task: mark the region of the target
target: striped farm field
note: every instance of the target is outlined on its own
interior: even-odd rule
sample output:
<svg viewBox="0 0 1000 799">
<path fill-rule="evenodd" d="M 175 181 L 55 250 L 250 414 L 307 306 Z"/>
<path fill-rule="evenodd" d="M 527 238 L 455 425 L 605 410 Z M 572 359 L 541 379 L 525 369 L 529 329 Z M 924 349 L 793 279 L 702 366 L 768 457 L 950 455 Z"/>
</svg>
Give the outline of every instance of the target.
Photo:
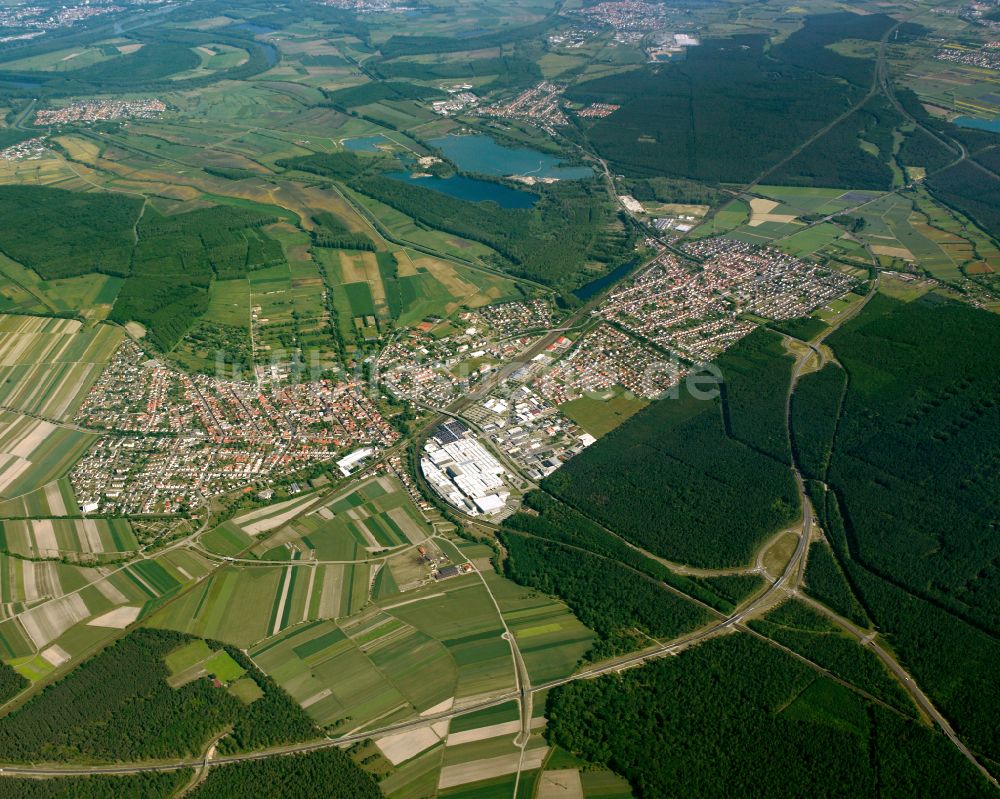
<svg viewBox="0 0 1000 799">
<path fill-rule="evenodd" d="M 441 642 L 454 660 L 459 673 L 454 695 L 462 697 L 509 689 L 514 685 L 512 655 L 508 643 L 501 637 L 504 631 L 491 598 L 476 575 L 454 577 L 443 583 L 412 591 L 379 603 L 383 609 L 431 638 Z"/>
<path fill-rule="evenodd" d="M 362 560 L 371 555 L 409 545 L 422 543 L 432 534 L 431 529 L 396 478 L 384 475 L 365 482 L 355 489 L 294 519 L 289 525 L 276 530 L 272 535 L 263 538 L 250 550 L 251 554 L 262 559 L 284 559 L 288 557 L 279 549 L 291 547 L 305 560 L 336 561 Z M 222 532 L 212 539 L 207 535 L 204 540 L 207 547 L 217 538 L 218 552 L 228 555 L 226 537 Z"/>
<path fill-rule="evenodd" d="M 505 621 L 514 635 L 532 681 L 538 683 L 566 677 L 574 672 L 585 654 L 590 650 L 596 639 L 595 634 L 574 616 L 567 606 L 554 598 L 527 589 L 501 577 L 494 572 L 484 572 L 484 576 L 501 609 Z"/>
<path fill-rule="evenodd" d="M 61 478 L 33 491 L 9 500 L 0 501 L 0 519 L 52 518 L 69 516 L 80 517 L 82 513 L 68 478 Z"/>
<path fill-rule="evenodd" d="M 254 662 L 274 679 L 323 727 L 346 730 L 376 719 L 385 721 L 397 714 L 404 716 L 415 715 L 415 709 L 397 689 L 388 675 L 376 668 L 351 639 L 332 622 L 324 620 L 301 624 L 249 651 Z"/>
<path fill-rule="evenodd" d="M 90 434 L 53 424 L 45 421 L 0 410 L 0 498 L 9 498 L 32 491 L 66 474 L 96 437 Z"/>
<path fill-rule="evenodd" d="M 51 667 L 59 666 L 63 657 L 75 657 L 156 609 L 160 603 L 174 594 L 179 587 L 207 573 L 209 564 L 193 552 L 175 551 L 116 570 L 74 566 L 55 561 L 37 562 L 0 555 L 0 593 L 6 618 L 0 622 L 0 659 L 17 664 L 15 660 L 35 654 L 47 655 Z M 40 662 L 28 660 L 23 662 L 25 676 L 35 680 L 30 672 L 37 671 Z"/>
<path fill-rule="evenodd" d="M 0 550 L 27 558 L 58 558 L 78 556 L 104 556 L 117 557 L 137 549 L 138 543 L 128 521 L 124 519 L 26 519 L 10 521 L 0 521 Z"/>
<path fill-rule="evenodd" d="M 293 561 L 287 566 L 226 567 L 216 572 L 200 587 L 184 596 L 151 620 L 151 625 L 172 629 L 245 647 L 277 634 L 287 628 L 311 619 L 343 617 L 356 612 L 369 600 L 370 567 L 366 564 L 310 564 Z"/>
<path fill-rule="evenodd" d="M 106 325 L 85 328 L 75 320 L 0 315 L 0 407 L 61 421 L 69 421 L 121 341 L 123 334 L 119 328 Z"/>
</svg>

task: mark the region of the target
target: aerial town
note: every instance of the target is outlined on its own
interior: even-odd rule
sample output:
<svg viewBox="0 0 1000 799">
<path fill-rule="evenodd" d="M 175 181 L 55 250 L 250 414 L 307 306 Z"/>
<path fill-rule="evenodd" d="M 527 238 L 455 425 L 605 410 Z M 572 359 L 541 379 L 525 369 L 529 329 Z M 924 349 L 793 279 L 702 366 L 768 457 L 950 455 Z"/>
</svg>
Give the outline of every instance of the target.
<svg viewBox="0 0 1000 799">
<path fill-rule="evenodd" d="M 560 405 L 587 395 L 604 398 L 609 390 L 619 387 L 633 396 L 645 399 L 654 399 L 677 383 L 684 373 L 679 363 L 670 361 L 647 345 L 608 323 L 601 323 L 578 340 L 564 357 L 543 373 L 534 384 L 538 391 L 553 404 Z"/>
<path fill-rule="evenodd" d="M 166 106 L 161 100 L 154 98 L 138 100 L 125 100 L 109 98 L 97 98 L 92 100 L 76 101 L 63 108 L 38 110 L 35 117 L 35 125 L 55 125 L 79 122 L 111 121 L 121 119 L 153 119 L 166 110 Z"/>
<path fill-rule="evenodd" d="M 501 119 L 528 122 L 554 135 L 552 128 L 567 125 L 568 120 L 559 102 L 566 87 L 544 81 L 522 92 L 511 100 L 484 107 L 479 110 L 479 114 Z"/>
<path fill-rule="evenodd" d="M 0 161 L 13 161 L 30 160 L 40 158 L 43 154 L 45 150 L 45 141 L 44 137 L 35 137 L 12 145 L 0 150 Z"/>
<path fill-rule="evenodd" d="M 79 424 L 104 433 L 70 475 L 84 512 L 119 513 L 175 512 L 186 509 L 209 496 L 258 481 L 266 482 L 310 465 L 340 457 L 361 447 L 381 448 L 392 444 L 398 436 L 357 383 L 322 380 L 290 384 L 238 382 L 200 375 L 189 375 L 147 358 L 137 345 L 126 341 L 85 399 L 76 417 Z"/>
<path fill-rule="evenodd" d="M 938 50 L 934 55 L 937 60 L 949 62 L 991 70 L 1000 70 L 1000 42 L 992 41 L 978 48 L 956 45 L 949 45 Z"/>
<path fill-rule="evenodd" d="M 442 86 L 441 88 L 449 94 L 448 99 L 432 101 L 431 106 L 434 112 L 446 117 L 477 105 L 479 100 L 476 94 L 470 90 L 474 87 L 470 84 L 460 84 L 453 86 Z"/>
<path fill-rule="evenodd" d="M 755 323 L 741 318 L 741 314 L 750 313 L 774 319 L 788 319 L 803 315 L 850 290 L 855 281 L 850 276 L 793 257 L 773 248 L 762 248 L 735 239 L 713 238 L 685 244 L 685 250 L 694 260 L 683 260 L 668 251 L 661 254 L 651 266 L 612 292 L 597 313 L 607 320 L 648 341 L 691 362 L 704 362 L 712 359 L 755 328 Z"/>
<path fill-rule="evenodd" d="M 85 0 L 79 4 L 62 6 L 55 10 L 42 6 L 24 5 L 4 6 L 0 11 L 0 28 L 28 29 L 29 33 L 11 36 L 0 41 L 10 41 L 33 38 L 51 30 L 72 26 L 79 22 L 98 16 L 125 10 L 123 6 L 107 2 Z"/>
</svg>

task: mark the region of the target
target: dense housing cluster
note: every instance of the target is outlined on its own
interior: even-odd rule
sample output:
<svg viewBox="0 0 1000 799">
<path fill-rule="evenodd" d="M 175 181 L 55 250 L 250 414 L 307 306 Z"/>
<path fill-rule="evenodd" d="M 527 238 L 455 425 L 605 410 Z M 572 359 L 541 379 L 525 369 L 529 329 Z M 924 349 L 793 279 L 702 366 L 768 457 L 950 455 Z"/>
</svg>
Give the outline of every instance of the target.
<svg viewBox="0 0 1000 799">
<path fill-rule="evenodd" d="M 937 60 L 993 70 L 1000 70 L 1000 42 L 990 42 L 980 48 L 971 48 L 956 46 L 950 46 L 939 49 L 934 55 Z"/>
<path fill-rule="evenodd" d="M 77 23 L 96 16 L 122 11 L 124 7 L 107 2 L 84 0 L 84 2 L 55 7 L 44 5 L 16 5 L 4 8 L 0 13 L 0 28 L 25 30 L 29 31 L 0 39 L 0 42 L 32 38 L 46 31 L 64 27 L 71 27 Z"/>
<path fill-rule="evenodd" d="M 139 119 L 153 119 L 166 110 L 166 106 L 161 100 L 154 98 L 135 100 L 126 100 L 110 98 L 103 98 L 74 102 L 62 108 L 40 110 L 36 112 L 35 125 L 49 125 L 79 122 L 107 121 L 132 118 Z"/>
<path fill-rule="evenodd" d="M 535 381 L 535 386 L 545 398 L 559 405 L 588 394 L 602 396 L 609 388 L 620 387 L 638 397 L 650 399 L 660 396 L 684 375 L 679 363 L 673 362 L 615 327 L 604 323 L 580 339 L 567 355 L 546 371 Z"/>
<path fill-rule="evenodd" d="M 553 320 L 553 309 L 548 301 L 541 299 L 507 302 L 483 307 L 473 314 L 469 313 L 468 318 L 474 319 L 476 314 L 487 322 L 500 337 L 509 337 L 523 334 L 527 332 L 549 327 Z"/>
<path fill-rule="evenodd" d="M 648 3 L 637 0 L 619 0 L 597 4 L 576 13 L 609 26 L 618 31 L 631 31 L 638 32 L 654 30 L 664 23 L 666 14 L 665 7 L 658 4 Z"/>
<path fill-rule="evenodd" d="M 499 362 L 510 359 L 531 340 L 523 337 L 505 339 L 480 322 L 454 335 L 437 339 L 424 331 L 416 330 L 400 337 L 385 348 L 378 358 L 379 376 L 387 390 L 396 398 L 407 399 L 435 407 L 445 407 L 456 398 L 474 388 Z"/>
<path fill-rule="evenodd" d="M 682 357 L 693 361 L 708 360 L 751 331 L 754 325 L 736 319 L 733 304 L 723 296 L 729 290 L 731 282 L 726 274 L 698 269 L 666 252 L 649 268 L 610 295 L 600 311 L 602 316 L 651 341 L 661 347 L 676 352 Z"/>
<path fill-rule="evenodd" d="M 603 317 L 690 361 L 708 361 L 754 329 L 754 324 L 739 318 L 740 314 L 749 313 L 778 320 L 800 317 L 848 291 L 855 281 L 849 276 L 794 257 L 772 248 L 762 248 L 735 239 L 714 238 L 688 243 L 684 248 L 699 263 L 689 262 L 669 253 L 662 254 L 651 267 L 612 293 L 600 311 Z"/>
<path fill-rule="evenodd" d="M 5 161 L 12 161 L 31 160 L 40 158 L 43 154 L 45 149 L 45 138 L 35 137 L 9 146 L 0 150 L 0 160 Z"/>
<path fill-rule="evenodd" d="M 796 258 L 772 247 L 759 247 L 737 239 L 713 238 L 686 244 L 685 250 L 705 260 L 705 269 L 727 271 L 735 278 L 730 292 L 737 305 L 738 309 L 776 320 L 784 320 L 806 315 L 814 309 L 848 292 L 856 281 L 847 274 Z"/>
<path fill-rule="evenodd" d="M 505 102 L 497 103 L 481 109 L 480 113 L 486 116 L 491 116 L 503 119 L 529 122 L 545 130 L 568 124 L 568 120 L 560 104 L 565 87 L 544 80 L 537 85 L 522 92 L 513 99 Z"/>
<path fill-rule="evenodd" d="M 362 444 L 376 447 L 391 444 L 397 435 L 356 383 L 318 380 L 294 384 L 260 384 L 188 375 L 147 359 L 133 343 L 126 343 L 88 394 L 77 416 L 80 423 L 107 431 L 70 474 L 84 511 L 127 513 L 171 512 L 190 507 L 204 497 L 254 482 L 263 481 L 334 457 Z"/>
</svg>

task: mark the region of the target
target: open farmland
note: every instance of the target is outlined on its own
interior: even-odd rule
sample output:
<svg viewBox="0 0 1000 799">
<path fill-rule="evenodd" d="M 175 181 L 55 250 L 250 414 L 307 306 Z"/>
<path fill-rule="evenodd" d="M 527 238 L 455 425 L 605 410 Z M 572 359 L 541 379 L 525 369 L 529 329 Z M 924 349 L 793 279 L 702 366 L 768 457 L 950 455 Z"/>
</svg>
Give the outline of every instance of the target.
<svg viewBox="0 0 1000 799">
<path fill-rule="evenodd" d="M 502 637 L 503 631 L 494 605 L 480 580 L 474 575 L 453 578 L 440 586 L 432 586 L 405 594 L 405 599 L 391 598 L 379 604 L 395 617 L 443 643 L 458 667 L 458 680 L 455 690 L 456 700 L 511 689 L 514 678 L 510 646 Z"/>
<path fill-rule="evenodd" d="M 218 570 L 196 590 L 189 592 L 151 620 L 151 624 L 220 640 L 243 647 L 249 646 L 304 620 L 345 616 L 358 610 L 368 599 L 370 568 L 367 564 L 333 564 L 317 566 L 294 562 L 286 566 L 253 566 L 241 567 L 229 566 Z"/>
<path fill-rule="evenodd" d="M 37 489 L 9 500 L 0 501 L 0 519 L 24 519 L 32 517 L 47 518 L 69 516 L 77 517 L 82 515 L 68 478 L 60 478 Z"/>
<path fill-rule="evenodd" d="M 0 561 L 0 589 L 13 612 L 0 624 L 0 647 L 11 664 L 29 679 L 40 679 L 53 669 L 86 652 L 151 611 L 162 600 L 170 596 L 185 583 L 205 574 L 207 563 L 192 553 L 179 551 L 114 569 L 71 566 L 57 562 L 41 562 L 3 557 Z"/>
<path fill-rule="evenodd" d="M 43 559 L 50 558 L 63 558 L 89 560 L 103 556 L 118 558 L 137 549 L 138 543 L 127 519 L 27 519 L 12 521 L 0 521 L 0 549 L 22 557 Z"/>
<path fill-rule="evenodd" d="M 0 498 L 10 498 L 29 492 L 42 486 L 54 479 L 65 475 L 96 437 L 91 434 L 65 427 L 61 427 L 46 421 L 5 411 L 0 411 Z"/>
<path fill-rule="evenodd" d="M 396 478 L 384 475 L 364 482 L 349 492 L 319 506 L 268 536 L 262 536 L 249 552 L 264 560 L 289 558 L 295 551 L 299 560 L 336 561 L 360 561 L 396 548 L 423 543 L 432 531 Z"/>
<path fill-rule="evenodd" d="M 291 693 L 320 726 L 345 731 L 385 715 L 412 716 L 452 699 L 456 677 L 456 667 L 443 646 L 422 633 L 383 614 L 366 615 L 342 629 L 327 621 L 317 621 L 299 625 L 276 638 L 265 641 L 250 652 L 255 662 Z"/>
<path fill-rule="evenodd" d="M 18 316 L 0 316 L 0 407 L 63 421 L 70 419 L 122 339 L 121 329 L 103 325 L 87 328 L 73 320 Z"/>
</svg>

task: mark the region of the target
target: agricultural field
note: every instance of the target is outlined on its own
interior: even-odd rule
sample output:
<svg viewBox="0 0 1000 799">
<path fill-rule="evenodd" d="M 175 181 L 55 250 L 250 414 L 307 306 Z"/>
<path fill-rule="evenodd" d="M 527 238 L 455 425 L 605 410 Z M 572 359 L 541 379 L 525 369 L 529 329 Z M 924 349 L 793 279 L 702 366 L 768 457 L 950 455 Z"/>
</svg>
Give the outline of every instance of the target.
<svg viewBox="0 0 1000 799">
<path fill-rule="evenodd" d="M 74 314 L 92 324 L 107 318 L 122 283 L 121 278 L 95 273 L 74 277 L 51 280 L 44 280 L 35 272 L 0 254 L 0 313 L 11 314 Z"/>
<path fill-rule="evenodd" d="M 0 315 L 0 408 L 34 415 L 58 422 L 70 420 L 89 390 L 123 338 L 121 329 L 105 325 L 85 327 L 76 320 L 21 316 Z"/>
<path fill-rule="evenodd" d="M 440 585 L 432 585 L 379 603 L 383 609 L 444 645 L 458 667 L 458 679 L 455 689 L 456 700 L 511 689 L 514 677 L 510 646 L 501 637 L 503 631 L 493 602 L 477 576 L 468 575 L 455 577 Z"/>
<path fill-rule="evenodd" d="M 515 584 L 492 572 L 483 572 L 484 576 L 493 595 L 499 603 L 504 620 L 514 636 L 533 683 L 540 683 L 565 677 L 573 673 L 595 642 L 595 635 L 575 617 L 566 605 L 550 597 Z"/>
<path fill-rule="evenodd" d="M 366 481 L 342 495 L 311 509 L 304 503 L 275 506 L 270 517 L 244 517 L 225 524 L 201 538 L 204 546 L 220 554 L 232 556 L 240 553 L 263 560 L 360 561 L 397 549 L 423 543 L 433 532 L 397 479 L 384 475 Z M 269 529 L 261 529 L 265 523 Z"/>
<path fill-rule="evenodd" d="M 10 499 L 37 489 L 57 478 L 65 476 L 97 436 L 67 427 L 62 427 L 47 421 L 6 411 L 0 411 L 0 499 Z"/>
<path fill-rule="evenodd" d="M 610 432 L 650 403 L 641 397 L 626 396 L 623 390 L 617 392 L 612 388 L 607 399 L 590 396 L 584 396 L 567 402 L 560 406 L 560 410 L 573 421 L 580 425 L 585 431 L 598 438 Z"/>
<path fill-rule="evenodd" d="M 296 699 L 320 726 L 345 732 L 375 719 L 416 715 L 452 699 L 457 669 L 446 648 L 428 636 L 382 612 L 368 613 L 337 626 L 325 619 L 298 625 L 280 636 L 265 641 L 249 651 L 252 658 Z"/>
<path fill-rule="evenodd" d="M 353 252 L 333 250 L 314 250 L 314 255 L 323 265 L 337 311 L 342 336 L 352 339 L 360 329 L 367 336 L 374 336 L 394 325 L 411 326 L 430 316 L 450 316 L 460 307 L 476 307 L 497 302 L 517 294 L 512 281 L 406 248 L 401 248 L 388 252 Z"/>
<path fill-rule="evenodd" d="M 51 561 L 41 562 L 3 556 L 0 562 L 0 588 L 12 611 L 0 625 L 0 656 L 29 679 L 37 680 L 101 643 L 145 616 L 161 601 L 171 595 L 184 584 L 206 574 L 207 562 L 192 553 L 179 551 L 119 568 L 87 568 Z"/>
<path fill-rule="evenodd" d="M 100 560 L 120 558 L 138 549 L 138 543 L 127 519 L 35 519 L 0 521 L 0 550 L 25 558 L 38 559 Z"/>
<path fill-rule="evenodd" d="M 123 47 L 128 47 L 125 39 L 102 41 L 91 45 L 57 50 L 37 56 L 4 62 L 3 69 L 17 71 L 66 72 L 70 72 L 97 64 L 108 60 L 121 54 Z"/>
<path fill-rule="evenodd" d="M 67 516 L 78 517 L 82 515 L 70 482 L 68 478 L 61 478 L 10 500 L 0 501 L 0 519 L 54 518 Z"/>
<path fill-rule="evenodd" d="M 246 648 L 303 621 L 320 618 L 335 618 L 356 612 L 368 602 L 373 569 L 367 564 L 334 564 L 316 565 L 290 561 L 287 566 L 228 566 L 218 569 L 197 589 L 189 592 L 151 619 L 152 625 L 223 641 Z"/>
<path fill-rule="evenodd" d="M 957 344 L 977 332 L 975 352 L 994 351 L 985 320 L 956 316 L 951 300 L 1000 309 L 1000 198 L 988 173 L 1000 168 L 999 71 L 940 57 L 1000 59 L 1000 47 L 980 47 L 997 15 L 977 6 L 912 12 L 881 4 L 548 3 L 451 0 L 389 13 L 382 3 L 244 4 L 136 12 L 98 3 L 73 20 L 74 1 L 27 37 L 8 37 L 24 4 L 0 12 L 0 594 L 0 695 L 14 698 L 0 724 L 9 758 L 114 764 L 201 757 L 215 735 L 220 756 L 311 740 L 338 747 L 212 768 L 182 789 L 196 799 L 336 786 L 352 795 L 405 799 L 537 799 L 770 793 L 978 797 L 974 771 L 944 735 L 909 720 L 908 679 L 920 685 L 987 769 L 998 763 L 990 704 L 997 595 L 987 526 L 924 505 L 943 490 L 959 511 L 990 510 L 993 450 L 958 445 L 997 414 L 982 380 L 990 371 Z M 667 278 L 677 289 L 711 278 L 705 312 L 663 322 L 705 341 L 725 379 L 713 396 L 646 401 L 617 386 L 551 407 L 574 393 L 502 402 L 541 385 L 547 363 L 603 316 L 606 291 L 660 257 L 682 259 L 685 241 L 718 237 L 771 247 L 850 277 L 855 291 L 811 311 L 768 280 L 781 321 L 746 313 L 748 295 L 729 291 L 753 251 L 733 246 L 704 275 L 695 257 Z M 504 442 L 504 511 L 475 517 L 437 505 L 418 462 L 425 435 L 446 416 Z M 126 336 L 141 341 L 139 392 L 108 405 L 107 431 L 75 413 Z M 176 468 L 144 511 L 124 518 L 66 477 L 88 450 L 102 485 L 157 478 L 154 457 Z M 465 397 L 438 403 L 431 381 L 396 394 L 389 373 L 427 361 Z M 513 456 L 557 437 L 571 422 L 601 440 L 554 451 L 537 473 Z M 36 114 L 85 99 L 107 104 L 96 118 L 35 128 Z M 93 781 L 9 785 L 26 796 L 107 792 Z M 805 568 L 799 534 L 807 495 L 823 537 Z M 869 629 L 865 648 L 813 606 L 819 600 Z M 834 368 L 823 360 L 851 374 L 824 393 L 825 425 L 805 406 Z M 715 636 L 738 621 L 817 662 L 820 672 L 750 632 Z M 912 483 L 922 489 L 879 521 L 868 510 Z M 344 379 L 371 396 L 370 406 L 328 401 Z M 455 462 L 449 476 L 479 489 L 477 461 Z M 337 457 L 371 445 L 353 476 L 340 473 Z M 627 355 L 606 341 L 583 372 Z M 788 568 L 781 587 L 803 599 L 781 605 L 767 579 Z M 908 680 L 881 669 L 873 652 L 901 658 Z M 700 42 L 672 48 L 663 31 L 687 31 Z M 161 100 L 138 117 L 115 100 Z M 651 226 L 662 216 L 687 217 L 694 229 Z M 920 446 L 969 457 L 920 459 Z M 658 301 L 634 293 L 636 319 Z M 884 455 L 916 441 L 910 461 Z"/>
</svg>

